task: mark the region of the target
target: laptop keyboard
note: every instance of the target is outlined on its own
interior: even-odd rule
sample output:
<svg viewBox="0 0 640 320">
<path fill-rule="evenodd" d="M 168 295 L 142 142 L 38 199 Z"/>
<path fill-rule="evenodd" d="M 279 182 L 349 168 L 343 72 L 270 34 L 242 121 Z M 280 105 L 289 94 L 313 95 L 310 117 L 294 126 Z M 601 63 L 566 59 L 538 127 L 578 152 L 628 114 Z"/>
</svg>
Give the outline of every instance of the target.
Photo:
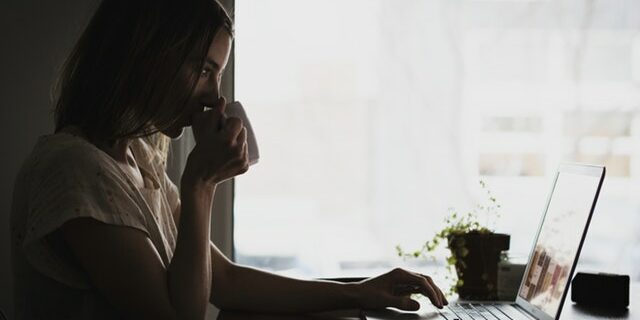
<svg viewBox="0 0 640 320">
<path fill-rule="evenodd" d="M 531 319 L 530 318 L 511 305 L 507 304 L 493 304 L 471 303 L 452 303 L 439 313 L 447 320 L 508 320 Z"/>
</svg>

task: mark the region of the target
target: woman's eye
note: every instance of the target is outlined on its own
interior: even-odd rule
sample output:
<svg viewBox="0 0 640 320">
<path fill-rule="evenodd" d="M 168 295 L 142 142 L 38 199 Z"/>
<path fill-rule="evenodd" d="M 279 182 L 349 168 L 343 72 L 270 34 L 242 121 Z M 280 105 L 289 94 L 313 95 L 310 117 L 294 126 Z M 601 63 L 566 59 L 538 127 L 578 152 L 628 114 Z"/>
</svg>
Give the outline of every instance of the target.
<svg viewBox="0 0 640 320">
<path fill-rule="evenodd" d="M 200 75 L 202 77 L 207 77 L 211 74 L 211 70 L 206 69 L 202 69 Z"/>
</svg>

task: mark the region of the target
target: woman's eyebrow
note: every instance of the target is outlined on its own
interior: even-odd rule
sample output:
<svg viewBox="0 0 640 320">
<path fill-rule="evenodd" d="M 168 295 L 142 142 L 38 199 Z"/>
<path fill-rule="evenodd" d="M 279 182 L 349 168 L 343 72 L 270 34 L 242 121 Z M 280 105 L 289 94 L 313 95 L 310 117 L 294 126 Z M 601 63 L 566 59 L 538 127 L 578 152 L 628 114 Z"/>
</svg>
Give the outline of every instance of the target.
<svg viewBox="0 0 640 320">
<path fill-rule="evenodd" d="M 209 58 L 205 58 L 205 63 L 209 64 L 210 65 L 214 68 L 219 70 L 221 69 L 220 65 L 213 60 Z"/>
</svg>

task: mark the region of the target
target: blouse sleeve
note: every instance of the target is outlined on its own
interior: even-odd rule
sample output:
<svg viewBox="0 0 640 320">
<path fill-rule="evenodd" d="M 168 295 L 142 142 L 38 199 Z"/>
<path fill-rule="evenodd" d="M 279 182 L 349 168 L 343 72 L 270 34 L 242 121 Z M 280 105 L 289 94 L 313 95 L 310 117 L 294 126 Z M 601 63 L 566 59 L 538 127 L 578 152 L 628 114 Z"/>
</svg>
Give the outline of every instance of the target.
<svg viewBox="0 0 640 320">
<path fill-rule="evenodd" d="M 135 188 L 130 180 L 125 178 L 123 173 L 114 161 L 96 150 L 76 149 L 57 152 L 40 158 L 34 165 L 29 181 L 27 200 L 26 227 L 23 248 L 27 259 L 38 271 L 69 286 L 84 288 L 88 286 L 87 277 L 77 266 L 60 255 L 48 241 L 47 236 L 62 226 L 65 222 L 78 218 L 90 218 L 106 224 L 128 227 L 140 230 L 149 236 Z"/>
</svg>

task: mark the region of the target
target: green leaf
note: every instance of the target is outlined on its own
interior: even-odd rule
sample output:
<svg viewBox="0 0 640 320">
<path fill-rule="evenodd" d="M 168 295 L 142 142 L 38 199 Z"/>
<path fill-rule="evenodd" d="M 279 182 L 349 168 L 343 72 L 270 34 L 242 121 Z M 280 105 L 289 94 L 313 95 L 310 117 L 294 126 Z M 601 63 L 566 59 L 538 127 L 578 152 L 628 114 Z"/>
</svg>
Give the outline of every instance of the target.
<svg viewBox="0 0 640 320">
<path fill-rule="evenodd" d="M 477 232 L 483 234 L 488 234 L 493 232 L 491 226 L 495 225 L 495 220 L 501 216 L 499 210 L 501 206 L 498 202 L 496 197 L 492 195 L 491 191 L 484 180 L 480 179 L 479 183 L 481 187 L 486 193 L 486 197 L 484 201 L 477 204 L 468 211 L 459 211 L 452 207 L 448 208 L 449 214 L 443 219 L 444 225 L 430 240 L 425 242 L 420 249 L 410 253 L 405 252 L 398 244 L 396 247 L 396 253 L 404 259 L 431 258 L 434 262 L 436 258 L 434 255 L 427 256 L 426 252 L 433 252 L 443 243 L 450 249 L 452 254 L 446 257 L 446 268 L 449 274 L 444 277 L 447 279 L 456 279 L 455 274 L 463 275 L 462 270 L 466 269 L 465 261 L 456 259 L 468 256 L 469 252 L 465 245 L 464 239 L 457 235 L 462 235 L 472 232 Z M 462 280 L 458 279 L 450 288 L 450 293 L 457 293 L 457 287 L 463 284 Z M 488 223 L 485 226 L 482 222 Z"/>
</svg>

